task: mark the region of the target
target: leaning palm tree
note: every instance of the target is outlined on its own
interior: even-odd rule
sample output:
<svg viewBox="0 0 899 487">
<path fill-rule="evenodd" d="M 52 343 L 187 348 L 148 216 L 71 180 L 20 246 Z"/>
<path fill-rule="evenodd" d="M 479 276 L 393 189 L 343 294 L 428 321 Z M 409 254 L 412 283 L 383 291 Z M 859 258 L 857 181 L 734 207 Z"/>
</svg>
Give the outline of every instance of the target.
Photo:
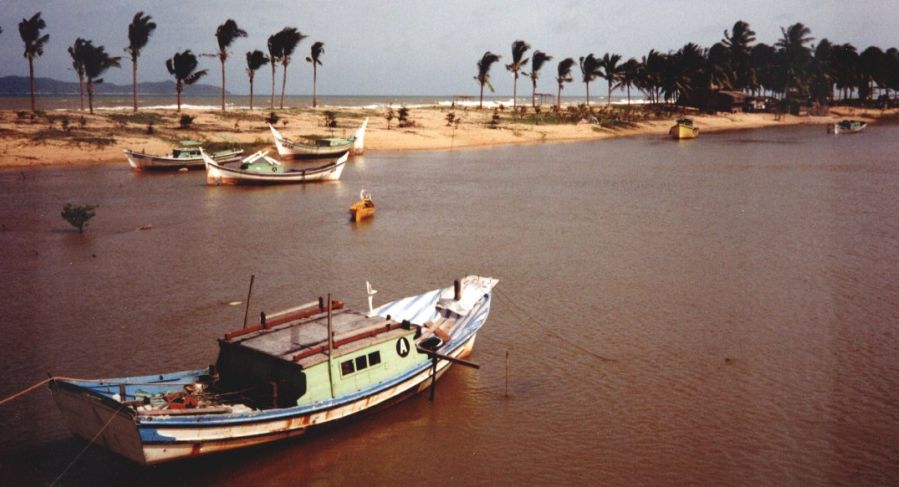
<svg viewBox="0 0 899 487">
<path fill-rule="evenodd" d="M 810 34 L 810 29 L 801 23 L 797 23 L 785 28 L 781 27 L 782 37 L 776 44 L 779 50 L 783 64 L 780 71 L 786 74 L 786 82 L 785 89 L 794 88 L 803 93 L 807 88 L 809 79 L 809 66 L 811 62 L 811 50 L 806 44 L 815 39 Z"/>
<path fill-rule="evenodd" d="M 293 27 L 286 27 L 269 38 L 269 48 L 271 55 L 271 61 L 273 65 L 273 75 L 274 73 L 274 64 L 279 61 L 282 66 L 282 86 L 280 102 L 280 108 L 283 109 L 287 74 L 287 68 L 291 60 L 292 54 L 300 42 L 308 36 L 303 34 Z M 275 49 L 273 53 L 273 37 Z"/>
<path fill-rule="evenodd" d="M 531 65 L 531 71 L 529 75 L 532 82 L 532 107 L 536 107 L 536 97 L 537 81 L 539 77 L 539 72 L 543 64 L 553 58 L 542 51 L 538 50 L 534 52 Z"/>
<path fill-rule="evenodd" d="M 474 78 L 480 85 L 480 97 L 479 108 L 483 108 L 483 96 L 484 86 L 487 85 L 492 92 L 494 91 L 493 87 L 489 80 L 489 71 L 492 65 L 499 60 L 501 56 L 487 51 L 477 63 L 478 73 Z"/>
<path fill-rule="evenodd" d="M 622 73 L 622 66 L 618 64 L 621 60 L 621 56 L 617 54 L 612 54 L 606 53 L 600 62 L 601 69 L 598 75 L 607 80 L 608 89 L 607 100 L 607 105 L 611 105 L 611 92 L 614 84 L 617 84 L 620 80 Z"/>
<path fill-rule="evenodd" d="M 93 46 L 89 40 L 85 45 L 84 52 L 84 60 L 83 60 L 85 76 L 87 79 L 87 88 L 90 113 L 93 114 L 93 109 L 92 102 L 94 90 L 94 86 L 103 82 L 103 78 L 99 78 L 105 71 L 111 67 L 120 67 L 120 57 L 111 57 L 105 50 L 105 46 Z"/>
<path fill-rule="evenodd" d="M 526 52 L 531 46 L 522 40 L 515 40 L 512 45 L 512 63 L 506 65 L 507 70 L 513 73 L 514 77 L 513 86 L 513 108 L 516 108 L 517 96 L 517 82 L 521 68 L 528 64 L 529 58 L 522 58 Z"/>
<path fill-rule="evenodd" d="M 311 56 L 306 57 L 306 61 L 311 63 L 313 68 L 313 109 L 317 106 L 316 90 L 317 78 L 317 66 L 322 64 L 319 57 L 324 53 L 323 44 L 322 42 L 315 42 L 311 47 Z"/>
<path fill-rule="evenodd" d="M 84 92 L 84 77 L 85 73 L 84 64 L 86 46 L 91 45 L 91 42 L 81 38 L 77 38 L 74 44 L 66 49 L 72 59 L 72 66 L 78 77 L 79 82 L 80 104 L 80 110 L 83 110 Z"/>
<path fill-rule="evenodd" d="M 276 68 L 283 54 L 283 35 L 279 32 L 270 36 L 269 36 L 267 44 L 272 75 L 271 88 L 271 98 L 270 109 L 274 111 L 275 82 Z"/>
<path fill-rule="evenodd" d="M 155 23 L 151 21 L 151 17 L 140 11 L 135 14 L 128 28 L 129 45 L 124 51 L 131 55 L 132 67 L 133 101 L 133 110 L 138 112 L 137 85 L 137 71 L 138 59 L 140 52 L 147 44 L 150 36 L 157 27 Z"/>
<path fill-rule="evenodd" d="M 176 88 L 178 112 L 181 110 L 181 96 L 184 86 L 191 85 L 207 74 L 207 69 L 195 71 L 198 65 L 197 57 L 189 50 L 186 50 L 182 53 L 175 53 L 173 58 L 166 60 L 165 64 L 169 73 L 175 77 L 176 81 Z"/>
<path fill-rule="evenodd" d="M 599 70 L 601 66 L 601 60 L 594 57 L 592 53 L 587 55 L 589 56 L 579 58 L 579 63 L 582 75 L 582 79 L 585 84 L 586 90 L 586 103 L 589 107 L 589 83 L 595 79 L 599 73 Z"/>
<path fill-rule="evenodd" d="M 228 19 L 225 23 L 218 26 L 215 34 L 219 48 L 218 56 L 221 63 L 222 82 L 221 97 L 222 111 L 226 110 L 225 101 L 225 62 L 228 57 L 228 53 L 227 48 L 232 44 L 234 40 L 240 37 L 247 37 L 247 32 L 239 28 L 234 20 Z"/>
<path fill-rule="evenodd" d="M 247 73 L 249 77 L 250 89 L 250 98 L 249 102 L 250 110 L 253 110 L 253 84 L 256 71 L 271 60 L 260 50 L 255 50 L 246 53 L 247 69 Z"/>
<path fill-rule="evenodd" d="M 46 27 L 46 23 L 41 17 L 40 11 L 29 19 L 23 19 L 18 25 L 20 36 L 25 45 L 24 56 L 28 61 L 29 67 L 30 89 L 31 110 L 35 112 L 35 87 L 33 63 L 34 58 L 41 56 L 43 53 L 44 44 L 49 41 L 49 34 L 41 35 L 41 30 Z"/>
<path fill-rule="evenodd" d="M 557 69 L 557 75 L 556 79 L 558 86 L 557 106 L 561 109 L 561 92 L 564 86 L 564 83 L 574 81 L 570 73 L 575 62 L 573 58 L 567 58 L 559 62 Z"/>
</svg>

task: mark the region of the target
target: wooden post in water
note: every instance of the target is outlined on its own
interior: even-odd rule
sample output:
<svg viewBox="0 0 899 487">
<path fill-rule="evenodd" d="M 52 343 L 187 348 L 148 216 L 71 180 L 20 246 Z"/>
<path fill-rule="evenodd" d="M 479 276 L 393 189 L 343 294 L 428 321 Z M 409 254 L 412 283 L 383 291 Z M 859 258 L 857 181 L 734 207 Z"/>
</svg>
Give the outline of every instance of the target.
<svg viewBox="0 0 899 487">
<path fill-rule="evenodd" d="M 251 296 L 255 275 L 251 275 L 251 277 L 246 305 L 245 314 L 243 325 L 243 329 L 245 329 L 247 324 L 248 314 Z"/>
<path fill-rule="evenodd" d="M 508 397 L 508 393 L 509 373 L 509 352 L 507 349 L 505 357 L 505 373 L 505 397 Z"/>
<path fill-rule="evenodd" d="M 430 396 L 429 400 L 432 401 L 434 400 L 435 394 L 437 374 L 437 367 L 438 359 L 437 355 L 432 354 L 432 380 L 430 389 Z"/>
</svg>

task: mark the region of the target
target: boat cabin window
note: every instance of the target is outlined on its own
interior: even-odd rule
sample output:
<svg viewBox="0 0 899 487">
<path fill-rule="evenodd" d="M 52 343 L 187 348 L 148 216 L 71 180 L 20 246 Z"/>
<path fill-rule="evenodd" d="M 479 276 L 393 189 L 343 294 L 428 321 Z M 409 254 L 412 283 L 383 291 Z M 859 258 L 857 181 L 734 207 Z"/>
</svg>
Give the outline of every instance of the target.
<svg viewBox="0 0 899 487">
<path fill-rule="evenodd" d="M 364 370 L 370 366 L 372 367 L 381 363 L 380 351 L 375 351 L 365 355 L 361 355 L 352 359 L 341 362 L 341 374 L 344 376 L 352 374 L 355 372 Z"/>
<path fill-rule="evenodd" d="M 367 361 L 365 355 L 361 355 L 363 356 L 356 357 L 355 361 L 356 371 L 360 371 L 368 367 Z"/>
<path fill-rule="evenodd" d="M 347 375 L 351 374 L 355 371 L 354 367 L 353 360 L 348 360 L 341 363 L 341 371 L 342 375 Z"/>
</svg>

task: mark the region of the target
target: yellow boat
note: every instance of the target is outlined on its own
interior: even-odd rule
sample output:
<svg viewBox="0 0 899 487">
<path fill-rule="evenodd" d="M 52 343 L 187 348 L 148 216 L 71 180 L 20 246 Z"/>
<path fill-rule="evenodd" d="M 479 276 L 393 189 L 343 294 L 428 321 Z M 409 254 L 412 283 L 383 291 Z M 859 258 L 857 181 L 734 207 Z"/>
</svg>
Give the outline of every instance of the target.
<svg viewBox="0 0 899 487">
<path fill-rule="evenodd" d="M 685 139 L 692 139 L 698 137 L 699 133 L 699 128 L 695 127 L 692 120 L 687 118 L 677 119 L 676 124 L 670 128 L 669 133 L 675 140 Z"/>
<path fill-rule="evenodd" d="M 355 203 L 348 209 L 352 220 L 358 222 L 366 218 L 373 216 L 375 212 L 375 207 L 370 194 L 363 189 L 360 192 L 360 200 Z"/>
</svg>

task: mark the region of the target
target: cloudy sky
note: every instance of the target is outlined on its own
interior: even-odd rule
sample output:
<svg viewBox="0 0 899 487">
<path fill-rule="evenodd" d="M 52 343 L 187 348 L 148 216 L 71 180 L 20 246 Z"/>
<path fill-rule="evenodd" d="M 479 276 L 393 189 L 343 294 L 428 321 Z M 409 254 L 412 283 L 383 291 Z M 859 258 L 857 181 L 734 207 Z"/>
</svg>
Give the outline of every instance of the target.
<svg viewBox="0 0 899 487">
<path fill-rule="evenodd" d="M 0 75 L 28 75 L 17 27 L 19 21 L 41 10 L 51 38 L 44 55 L 36 63 L 36 75 L 74 81 L 66 48 L 78 37 L 88 38 L 117 54 L 127 45 L 127 25 L 139 9 L 152 16 L 158 27 L 140 58 L 139 77 L 143 82 L 169 79 L 163 62 L 175 52 L 190 49 L 196 53 L 213 53 L 217 48 L 214 32 L 229 17 L 250 34 L 232 44 L 232 56 L 227 67 L 228 89 L 236 94 L 248 92 L 244 54 L 251 49 L 266 50 L 267 36 L 289 25 L 310 36 L 300 44 L 288 73 L 288 93 L 307 94 L 311 92 L 311 67 L 304 60 L 313 41 L 325 42 L 324 64 L 319 73 L 319 93 L 338 95 L 477 95 L 476 62 L 487 49 L 509 58 L 511 42 L 520 38 L 555 57 L 544 69 L 540 90 L 554 93 L 553 72 L 559 59 L 611 52 L 638 58 L 653 48 L 665 52 L 691 41 L 706 47 L 717 41 L 738 19 L 748 22 L 761 42 L 774 43 L 780 35 L 780 28 L 799 21 L 807 25 L 816 39 L 827 38 L 836 43 L 850 42 L 861 50 L 868 46 L 899 47 L 899 0 L 555 0 L 551 1 L 429 0 L 157 0 L 101 2 L 90 0 L 4 0 L 0 15 Z M 498 95 L 512 94 L 512 75 L 497 63 L 490 74 Z M 211 70 L 203 82 L 217 85 L 220 81 L 218 59 L 203 58 L 200 65 Z M 123 59 L 123 69 L 112 70 L 105 78 L 111 82 L 130 84 L 130 63 Z M 264 67 L 257 77 L 257 93 L 267 93 L 271 73 Z M 583 84 L 575 83 L 565 89 L 567 95 L 583 94 Z M 518 90 L 531 91 L 520 81 Z"/>
</svg>

